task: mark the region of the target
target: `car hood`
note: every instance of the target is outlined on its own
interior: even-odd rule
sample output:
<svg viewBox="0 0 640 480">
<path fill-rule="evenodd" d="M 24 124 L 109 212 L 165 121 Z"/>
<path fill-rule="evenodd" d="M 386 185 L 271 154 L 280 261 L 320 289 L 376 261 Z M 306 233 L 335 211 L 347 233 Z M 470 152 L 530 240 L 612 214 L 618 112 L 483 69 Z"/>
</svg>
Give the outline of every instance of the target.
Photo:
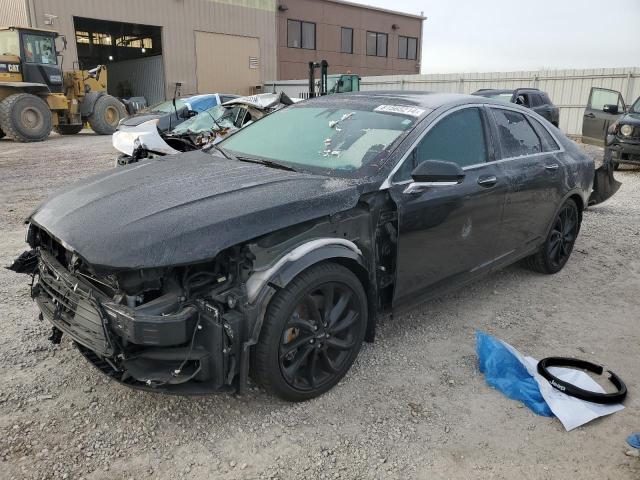
<svg viewBox="0 0 640 480">
<path fill-rule="evenodd" d="M 620 120 L 620 124 L 627 124 L 632 125 L 636 127 L 640 126 L 640 113 L 628 113 L 621 117 Z"/>
<path fill-rule="evenodd" d="M 357 182 L 270 168 L 262 165 L 231 160 L 199 151 L 139 163 L 98 174 L 59 192 L 41 204 L 28 220 L 45 230 L 69 249 L 73 250 L 97 270 L 152 268 L 201 262 L 212 258 L 226 248 L 288 226 L 353 208 L 361 195 Z"/>
<path fill-rule="evenodd" d="M 126 127 L 136 126 L 148 121 L 158 119 L 168 114 L 161 112 L 144 112 L 142 113 L 138 113 L 126 118 L 121 122 L 119 126 L 128 126 Z"/>
</svg>

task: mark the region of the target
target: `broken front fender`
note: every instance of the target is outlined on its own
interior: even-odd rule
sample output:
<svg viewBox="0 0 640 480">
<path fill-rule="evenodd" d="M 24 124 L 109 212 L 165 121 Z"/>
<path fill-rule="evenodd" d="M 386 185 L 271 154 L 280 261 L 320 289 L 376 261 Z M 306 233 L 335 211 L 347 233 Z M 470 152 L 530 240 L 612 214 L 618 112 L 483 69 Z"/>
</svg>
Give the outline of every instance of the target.
<svg viewBox="0 0 640 480">
<path fill-rule="evenodd" d="M 612 161 L 611 160 L 611 153 L 609 149 L 605 149 L 605 156 L 603 165 L 595 171 L 593 190 L 589 199 L 589 205 L 595 205 L 603 202 L 610 198 L 618 191 L 622 184 L 614 178 L 613 174 L 614 170 Z"/>
<path fill-rule="evenodd" d="M 172 155 L 180 152 L 168 146 L 159 133 L 157 127 L 158 120 L 154 119 L 132 127 L 122 126 L 112 135 L 112 145 L 119 151 L 132 157 L 136 148 L 141 147 L 153 153 L 163 155 Z"/>
</svg>

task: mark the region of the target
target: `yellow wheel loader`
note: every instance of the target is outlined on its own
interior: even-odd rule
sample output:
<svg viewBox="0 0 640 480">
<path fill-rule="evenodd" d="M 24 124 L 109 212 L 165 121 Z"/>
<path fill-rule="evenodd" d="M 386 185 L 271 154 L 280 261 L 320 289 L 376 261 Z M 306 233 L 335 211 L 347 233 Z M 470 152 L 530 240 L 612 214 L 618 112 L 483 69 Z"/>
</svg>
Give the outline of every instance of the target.
<svg viewBox="0 0 640 480">
<path fill-rule="evenodd" d="M 121 118 L 126 116 L 125 106 L 117 99 L 107 94 L 107 73 L 104 65 L 88 71 L 79 70 L 63 72 L 59 64 L 55 41 L 58 36 L 56 32 L 32 28 L 12 27 L 0 27 L 0 137 L 6 136 L 20 142 L 32 142 L 45 140 L 53 130 L 62 135 L 77 134 L 86 121 L 97 134 L 107 135 L 114 132 Z"/>
</svg>

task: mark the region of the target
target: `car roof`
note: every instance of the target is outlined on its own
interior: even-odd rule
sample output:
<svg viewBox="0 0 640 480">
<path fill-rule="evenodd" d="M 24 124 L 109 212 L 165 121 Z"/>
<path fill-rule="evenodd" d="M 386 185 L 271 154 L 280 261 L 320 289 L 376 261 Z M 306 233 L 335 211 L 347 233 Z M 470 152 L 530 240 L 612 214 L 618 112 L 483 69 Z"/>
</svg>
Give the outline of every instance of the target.
<svg viewBox="0 0 640 480">
<path fill-rule="evenodd" d="M 345 108 L 349 108 L 346 104 L 359 104 L 372 109 L 380 105 L 405 106 L 412 106 L 419 107 L 427 111 L 425 114 L 442 107 L 448 106 L 452 107 L 457 105 L 490 103 L 504 106 L 504 102 L 477 96 L 452 93 L 442 93 L 423 91 L 360 91 L 362 92 L 343 93 L 318 97 L 305 101 L 300 105 L 319 104 L 330 104 L 335 105 L 341 103 L 345 103 Z"/>
</svg>

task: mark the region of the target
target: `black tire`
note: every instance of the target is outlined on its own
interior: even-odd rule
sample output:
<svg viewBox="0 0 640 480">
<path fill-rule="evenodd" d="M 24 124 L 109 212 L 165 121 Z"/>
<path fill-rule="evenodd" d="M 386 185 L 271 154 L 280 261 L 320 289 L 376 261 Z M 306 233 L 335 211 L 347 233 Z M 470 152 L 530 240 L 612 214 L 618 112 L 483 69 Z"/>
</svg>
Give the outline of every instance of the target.
<svg viewBox="0 0 640 480">
<path fill-rule="evenodd" d="M 80 125 L 58 125 L 53 127 L 53 130 L 57 133 L 61 135 L 73 135 L 77 134 L 82 130 L 83 126 L 83 124 L 78 124 Z"/>
<path fill-rule="evenodd" d="M 52 115 L 48 105 L 44 100 L 34 95 L 23 93 L 19 93 L 8 96 L 0 102 L 0 127 L 7 136 L 15 141 L 22 142 L 35 142 L 45 140 L 51 132 L 52 128 Z"/>
<path fill-rule="evenodd" d="M 364 338 L 367 319 L 367 297 L 360 281 L 349 269 L 334 263 L 323 263 L 311 267 L 300 274 L 274 296 L 268 308 L 258 342 L 254 349 L 252 359 L 252 377 L 268 391 L 287 401 L 304 401 L 318 396 L 335 386 L 345 375 L 356 359 Z M 325 308 L 327 298 L 332 308 Z"/>
<path fill-rule="evenodd" d="M 554 274 L 560 271 L 566 264 L 571 254 L 580 229 L 581 219 L 580 212 L 574 200 L 568 199 L 560 209 L 556 217 L 545 241 L 537 253 L 529 257 L 524 260 L 525 265 L 530 269 L 537 272 L 547 274 Z"/>
<path fill-rule="evenodd" d="M 126 117 L 126 110 L 123 104 L 114 97 L 107 95 L 102 95 L 95 103 L 92 114 L 87 119 L 93 131 L 100 135 L 110 135 L 114 133 L 121 119 Z"/>
<path fill-rule="evenodd" d="M 0 139 L 1 139 L 5 137 L 5 133 L 0 129 Z"/>
<path fill-rule="evenodd" d="M 620 167 L 621 164 L 618 162 L 612 162 L 614 171 L 618 171 Z"/>
</svg>

